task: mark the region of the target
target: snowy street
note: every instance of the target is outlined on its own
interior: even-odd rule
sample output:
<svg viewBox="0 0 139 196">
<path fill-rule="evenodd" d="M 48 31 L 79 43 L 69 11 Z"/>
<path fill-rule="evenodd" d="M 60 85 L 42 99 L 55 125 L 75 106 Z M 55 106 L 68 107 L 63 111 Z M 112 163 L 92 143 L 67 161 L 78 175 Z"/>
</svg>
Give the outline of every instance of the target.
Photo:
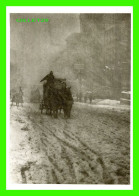
<svg viewBox="0 0 139 196">
<path fill-rule="evenodd" d="M 130 184 L 130 170 L 130 111 L 129 107 L 119 106 L 111 107 L 95 105 L 88 106 L 87 104 L 74 103 L 70 119 L 64 119 L 63 113 L 59 114 L 58 119 L 54 119 L 54 118 L 45 114 L 45 112 L 41 115 L 39 108 L 39 104 L 26 104 L 22 107 L 11 106 L 10 135 L 10 177 L 12 183 L 43 184 Z"/>
</svg>

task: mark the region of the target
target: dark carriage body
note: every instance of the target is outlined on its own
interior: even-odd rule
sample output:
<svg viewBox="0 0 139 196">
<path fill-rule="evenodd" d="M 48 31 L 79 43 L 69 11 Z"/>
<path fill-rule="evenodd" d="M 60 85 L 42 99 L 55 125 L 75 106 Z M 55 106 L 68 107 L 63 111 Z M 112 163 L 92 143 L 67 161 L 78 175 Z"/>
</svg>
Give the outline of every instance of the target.
<svg viewBox="0 0 139 196">
<path fill-rule="evenodd" d="M 66 87 L 66 79 L 62 79 L 56 78 L 58 79 L 54 79 L 52 83 L 44 83 L 43 86 L 43 99 L 40 104 L 40 109 L 42 114 L 43 109 L 46 109 L 46 114 L 48 114 L 52 115 L 57 118 L 58 116 L 58 110 L 60 110 L 60 113 L 63 108 L 65 118 L 66 117 L 70 117 L 71 108 L 72 108 L 73 101 L 70 89 Z"/>
</svg>

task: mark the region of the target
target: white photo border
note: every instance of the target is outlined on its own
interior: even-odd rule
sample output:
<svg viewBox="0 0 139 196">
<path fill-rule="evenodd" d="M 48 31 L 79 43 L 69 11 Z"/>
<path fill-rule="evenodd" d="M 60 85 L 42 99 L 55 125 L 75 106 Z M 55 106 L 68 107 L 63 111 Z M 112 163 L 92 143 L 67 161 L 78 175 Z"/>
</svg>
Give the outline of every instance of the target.
<svg viewBox="0 0 139 196">
<path fill-rule="evenodd" d="M 133 7 L 131 6 L 7 6 L 6 9 L 6 190 L 133 190 Z M 131 91 L 130 122 L 130 184 L 128 185 L 91 185 L 77 184 L 79 185 L 71 184 L 11 184 L 9 181 L 9 157 L 10 131 L 10 13 L 130 13 L 131 15 Z"/>
</svg>

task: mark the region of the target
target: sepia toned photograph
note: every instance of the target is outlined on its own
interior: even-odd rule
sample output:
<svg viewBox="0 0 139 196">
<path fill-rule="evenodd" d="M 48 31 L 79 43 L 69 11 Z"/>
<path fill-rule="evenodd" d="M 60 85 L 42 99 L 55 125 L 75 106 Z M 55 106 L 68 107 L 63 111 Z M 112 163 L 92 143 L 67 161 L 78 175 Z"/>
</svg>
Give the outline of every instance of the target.
<svg viewBox="0 0 139 196">
<path fill-rule="evenodd" d="M 131 85 L 131 30 L 131 13 L 10 13 L 10 87 L 9 91 L 10 101 L 10 128 L 9 135 L 10 139 L 9 146 L 9 179 L 12 184 L 53 184 L 88 185 L 130 185 L 131 181 L 131 166 L 130 162 L 131 156 L 131 96 L 132 92 Z"/>
</svg>

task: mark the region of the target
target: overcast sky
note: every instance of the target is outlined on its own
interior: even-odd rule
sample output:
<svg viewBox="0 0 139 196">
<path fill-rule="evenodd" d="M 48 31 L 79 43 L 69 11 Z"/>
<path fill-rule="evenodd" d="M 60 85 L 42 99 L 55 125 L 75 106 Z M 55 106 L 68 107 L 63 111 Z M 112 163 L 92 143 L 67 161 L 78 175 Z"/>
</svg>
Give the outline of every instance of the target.
<svg viewBox="0 0 139 196">
<path fill-rule="evenodd" d="M 63 45 L 64 47 L 66 37 L 72 33 L 74 32 L 78 32 L 80 31 L 79 24 L 79 16 L 76 14 L 11 14 L 10 21 L 11 43 L 11 49 L 16 51 L 17 53 L 21 51 L 25 50 L 24 52 L 30 55 L 35 56 L 41 57 L 40 51 L 41 53 L 46 52 L 48 57 L 50 52 L 51 53 L 52 53 L 51 48 L 52 46 L 52 50 L 57 49 L 61 49 Z M 48 18 L 48 22 L 46 23 L 37 22 L 31 23 L 22 23 L 16 22 L 17 17 L 18 18 L 23 18 L 27 19 L 38 18 Z M 14 60 L 11 55 L 11 61 L 15 61 Z"/>
<path fill-rule="evenodd" d="M 80 28 L 79 15 L 77 14 L 23 14 L 10 14 L 10 44 L 11 52 L 10 59 L 12 64 L 22 68 L 23 70 L 23 77 L 29 79 L 31 74 L 33 73 L 34 77 L 31 79 L 36 78 L 36 81 L 39 81 L 41 73 L 41 69 L 46 68 L 46 74 L 49 69 L 49 61 L 57 55 L 59 51 L 64 50 L 66 43 L 65 41 L 68 35 L 75 32 L 80 32 Z M 23 18 L 27 19 L 38 18 L 48 18 L 48 23 L 42 22 L 26 23 L 22 22 L 22 23 L 16 21 L 17 18 Z"/>
</svg>

